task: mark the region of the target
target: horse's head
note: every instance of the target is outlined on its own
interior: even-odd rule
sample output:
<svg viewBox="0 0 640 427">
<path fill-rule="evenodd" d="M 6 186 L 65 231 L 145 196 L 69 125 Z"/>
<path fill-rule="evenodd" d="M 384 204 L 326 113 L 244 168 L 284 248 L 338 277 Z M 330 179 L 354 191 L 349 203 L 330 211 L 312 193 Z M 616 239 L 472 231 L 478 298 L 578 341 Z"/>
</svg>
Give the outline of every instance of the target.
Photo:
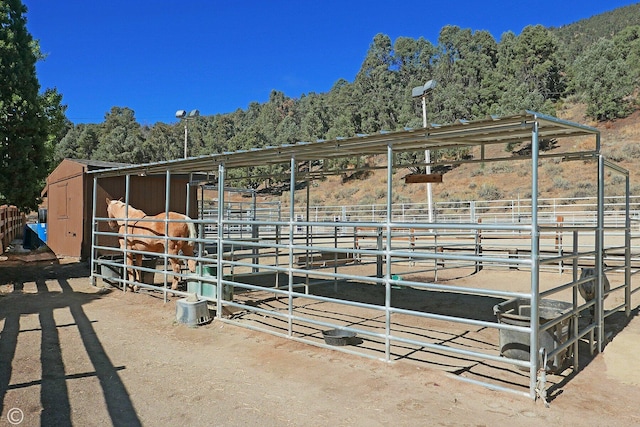
<svg viewBox="0 0 640 427">
<path fill-rule="evenodd" d="M 106 199 L 107 207 L 107 213 L 109 218 L 123 218 L 125 210 L 124 207 L 124 203 L 120 200 L 112 200 L 107 197 Z M 120 221 L 113 220 L 109 220 L 108 224 L 111 229 L 115 229 L 122 225 Z"/>
</svg>

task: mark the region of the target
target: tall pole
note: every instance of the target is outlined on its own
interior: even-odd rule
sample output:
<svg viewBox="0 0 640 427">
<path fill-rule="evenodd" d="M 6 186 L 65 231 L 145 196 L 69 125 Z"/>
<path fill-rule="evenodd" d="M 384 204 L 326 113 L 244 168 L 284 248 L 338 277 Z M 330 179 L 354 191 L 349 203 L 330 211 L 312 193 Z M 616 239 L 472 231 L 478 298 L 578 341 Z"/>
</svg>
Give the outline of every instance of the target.
<svg viewBox="0 0 640 427">
<path fill-rule="evenodd" d="M 199 110 L 195 109 L 188 113 L 184 110 L 178 110 L 175 115 L 176 117 L 184 122 L 184 158 L 186 159 L 188 156 L 188 126 L 188 119 L 194 118 L 199 116 Z"/>
<path fill-rule="evenodd" d="M 433 223 L 433 218 L 432 195 L 432 189 L 430 181 L 427 184 L 427 193 L 428 213 L 428 217 L 429 223 Z M 423 121 L 423 127 L 426 128 L 427 126 L 427 121 L 426 98 L 426 92 L 422 97 Z M 431 174 L 431 168 L 430 161 L 431 163 L 430 151 L 428 148 L 425 152 L 426 174 Z"/>
<path fill-rule="evenodd" d="M 185 159 L 188 157 L 187 152 L 188 131 L 187 128 L 187 121 L 185 118 L 184 123 L 184 157 Z"/>
</svg>

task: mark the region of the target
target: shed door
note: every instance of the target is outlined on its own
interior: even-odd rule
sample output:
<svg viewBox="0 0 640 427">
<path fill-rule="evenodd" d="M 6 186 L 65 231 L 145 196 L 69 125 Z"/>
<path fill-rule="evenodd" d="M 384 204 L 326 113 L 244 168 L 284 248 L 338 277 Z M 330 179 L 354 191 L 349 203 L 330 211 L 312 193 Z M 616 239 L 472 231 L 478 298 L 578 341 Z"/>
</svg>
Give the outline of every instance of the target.
<svg viewBox="0 0 640 427">
<path fill-rule="evenodd" d="M 80 256 L 80 249 L 82 241 L 82 218 L 83 214 L 82 209 L 76 206 L 77 202 L 76 199 L 82 199 L 82 194 L 74 194 L 76 185 L 70 185 L 70 181 L 58 185 L 56 193 L 56 199 L 55 208 L 56 222 L 59 228 L 59 245 L 57 254 L 69 256 Z"/>
<path fill-rule="evenodd" d="M 59 185 L 57 193 L 58 197 L 56 205 L 56 216 L 58 220 L 64 220 L 68 219 L 68 186 L 65 182 L 65 184 Z"/>
</svg>

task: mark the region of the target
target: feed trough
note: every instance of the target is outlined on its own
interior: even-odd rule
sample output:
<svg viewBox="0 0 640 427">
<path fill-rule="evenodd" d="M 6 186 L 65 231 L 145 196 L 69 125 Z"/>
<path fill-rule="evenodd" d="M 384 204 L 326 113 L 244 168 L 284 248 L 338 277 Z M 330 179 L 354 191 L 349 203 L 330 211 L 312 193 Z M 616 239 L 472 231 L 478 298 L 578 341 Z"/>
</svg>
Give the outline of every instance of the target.
<svg viewBox="0 0 640 427">
<path fill-rule="evenodd" d="M 330 330 L 323 331 L 323 337 L 326 344 L 337 346 L 341 346 L 350 345 L 355 343 L 356 333 L 348 331 L 341 329 L 332 329 Z"/>
<path fill-rule="evenodd" d="M 113 286 L 119 286 L 122 279 L 124 279 L 123 267 L 125 263 L 123 255 L 106 255 L 99 258 L 118 265 L 100 264 L 100 274 L 102 277 L 103 281 Z M 141 282 L 145 284 L 154 284 L 155 272 L 140 271 Z M 141 266 L 150 269 L 155 269 L 158 257 L 148 257 L 144 256 L 142 260 Z"/>
<path fill-rule="evenodd" d="M 526 327 L 530 325 L 531 315 L 530 299 L 520 298 L 515 298 L 494 306 L 494 313 L 497 317 L 499 322 L 510 325 Z M 517 360 L 529 360 L 530 354 L 530 333 L 501 329 L 499 335 L 500 355 Z M 548 354 L 566 342 L 570 332 L 573 319 L 568 318 L 539 334 L 539 346 L 544 348 Z M 539 321 L 541 325 L 564 315 L 572 310 L 572 304 L 567 302 L 551 300 L 540 300 L 539 305 Z M 547 362 L 547 369 L 551 372 L 560 371 L 565 361 L 571 354 L 570 349 L 565 349 Z"/>
</svg>

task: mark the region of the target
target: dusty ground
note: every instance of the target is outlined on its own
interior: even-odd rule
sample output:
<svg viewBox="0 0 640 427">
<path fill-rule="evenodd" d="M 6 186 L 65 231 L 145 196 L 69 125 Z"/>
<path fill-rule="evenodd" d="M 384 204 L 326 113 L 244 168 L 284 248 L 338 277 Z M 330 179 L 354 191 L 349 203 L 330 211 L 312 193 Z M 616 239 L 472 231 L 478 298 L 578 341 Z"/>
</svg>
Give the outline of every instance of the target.
<svg viewBox="0 0 640 427">
<path fill-rule="evenodd" d="M 356 426 L 395 425 L 489 426 L 498 425 L 574 425 L 623 426 L 640 425 L 640 358 L 640 320 L 636 313 L 600 354 L 575 376 L 568 377 L 556 391 L 548 409 L 542 403 L 460 382 L 445 375 L 442 371 L 408 362 L 386 363 L 320 348 L 216 322 L 193 329 L 175 322 L 175 301 L 165 302 L 148 294 L 101 292 L 90 285 L 86 265 L 75 263 L 7 261 L 0 261 L 0 425 L 44 425 L 148 425 L 285 426 L 351 425 Z"/>
</svg>

